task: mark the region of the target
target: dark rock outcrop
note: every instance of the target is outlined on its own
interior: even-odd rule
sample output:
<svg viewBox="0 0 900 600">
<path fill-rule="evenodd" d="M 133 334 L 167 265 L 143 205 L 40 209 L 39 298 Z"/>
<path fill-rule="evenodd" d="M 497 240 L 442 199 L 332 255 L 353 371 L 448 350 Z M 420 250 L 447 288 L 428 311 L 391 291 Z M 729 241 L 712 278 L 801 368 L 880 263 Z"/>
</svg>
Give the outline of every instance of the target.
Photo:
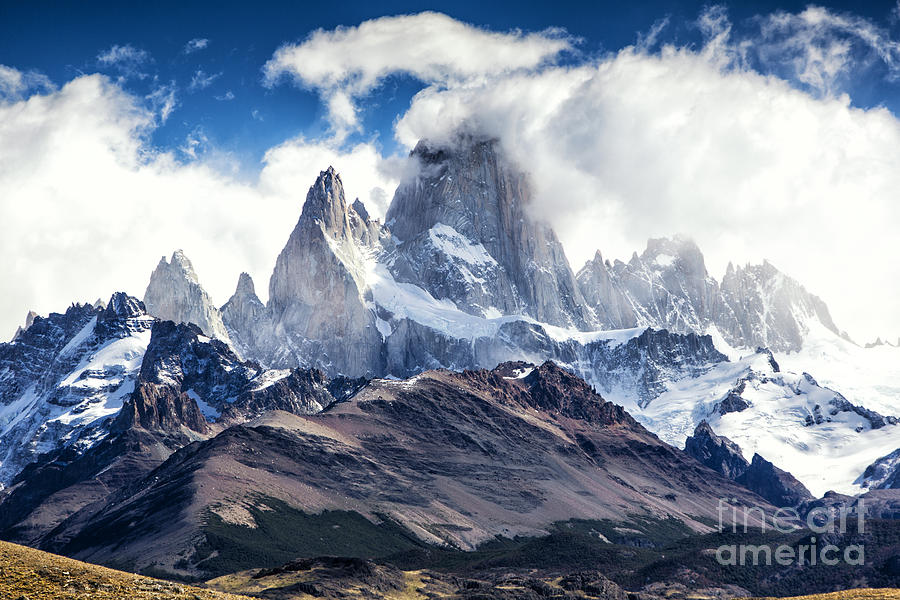
<svg viewBox="0 0 900 600">
<path fill-rule="evenodd" d="M 707 421 L 703 420 L 696 428 L 693 434 L 686 439 L 685 446 L 685 452 L 703 464 L 730 479 L 735 480 L 742 475 L 749 469 L 750 463 L 744 458 L 740 449 L 736 444 L 726 437 L 716 435 Z"/>
<path fill-rule="evenodd" d="M 796 506 L 813 498 L 808 489 L 789 473 L 778 468 L 758 454 L 755 454 L 748 469 L 734 480 L 778 507 Z"/>
</svg>

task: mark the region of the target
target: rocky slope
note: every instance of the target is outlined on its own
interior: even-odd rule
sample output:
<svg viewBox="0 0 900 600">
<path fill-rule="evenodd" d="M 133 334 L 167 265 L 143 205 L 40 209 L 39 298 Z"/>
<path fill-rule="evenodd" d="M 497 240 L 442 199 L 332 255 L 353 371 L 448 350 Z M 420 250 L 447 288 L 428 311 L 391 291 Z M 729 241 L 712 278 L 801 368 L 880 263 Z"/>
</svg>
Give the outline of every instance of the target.
<svg viewBox="0 0 900 600">
<path fill-rule="evenodd" d="M 523 374 L 519 365 L 504 365 L 493 371 L 431 371 L 406 381 L 374 380 L 352 397 L 316 415 L 302 417 L 273 411 L 256 421 L 232 427 L 207 441 L 187 446 L 95 513 L 59 550 L 92 561 L 132 560 L 137 568 L 157 567 L 184 573 L 214 572 L 262 550 L 254 546 L 258 531 L 271 553 L 283 543 L 283 552 L 315 552 L 313 532 L 336 526 L 347 534 L 334 534 L 330 552 L 362 552 L 376 555 L 428 542 L 469 549 L 495 535 L 538 534 L 555 521 L 577 518 L 629 521 L 637 511 L 656 518 L 674 518 L 702 531 L 704 519 L 714 517 L 717 499 L 723 494 L 751 505 L 765 502 L 657 439 L 619 407 L 602 399 L 584 382 L 549 362 Z"/>
</svg>

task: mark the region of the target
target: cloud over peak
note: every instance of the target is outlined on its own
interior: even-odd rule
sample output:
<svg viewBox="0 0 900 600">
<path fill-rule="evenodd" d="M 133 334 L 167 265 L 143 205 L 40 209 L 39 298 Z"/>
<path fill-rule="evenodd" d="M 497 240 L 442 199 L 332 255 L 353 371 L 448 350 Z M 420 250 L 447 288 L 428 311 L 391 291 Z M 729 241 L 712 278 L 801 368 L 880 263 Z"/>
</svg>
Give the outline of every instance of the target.
<svg viewBox="0 0 900 600">
<path fill-rule="evenodd" d="M 317 30 L 301 43 L 281 46 L 263 68 L 265 83 L 271 86 L 287 75 L 299 85 L 318 90 L 327 104 L 332 125 L 337 132 L 346 132 L 358 126 L 356 99 L 373 90 L 384 78 L 397 73 L 408 74 L 430 85 L 459 86 L 522 69 L 531 69 L 546 63 L 573 46 L 573 40 L 557 30 L 526 34 L 519 31 L 496 33 L 461 22 L 439 13 L 424 12 L 417 14 L 374 19 L 353 27 L 339 27 L 331 31 Z"/>
</svg>

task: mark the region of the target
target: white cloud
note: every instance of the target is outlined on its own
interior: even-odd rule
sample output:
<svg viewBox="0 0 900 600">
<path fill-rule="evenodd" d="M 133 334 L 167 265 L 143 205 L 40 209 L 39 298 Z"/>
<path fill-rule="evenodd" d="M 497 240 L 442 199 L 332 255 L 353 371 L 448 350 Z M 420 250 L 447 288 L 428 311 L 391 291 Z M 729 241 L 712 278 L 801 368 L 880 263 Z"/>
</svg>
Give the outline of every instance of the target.
<svg viewBox="0 0 900 600">
<path fill-rule="evenodd" d="M 369 92 L 392 73 L 406 73 L 430 84 L 449 86 L 475 81 L 521 69 L 530 69 L 544 64 L 572 46 L 572 40 L 556 31 L 525 34 L 521 32 L 494 33 L 466 24 L 439 13 L 425 12 L 420 14 L 381 18 L 367 21 L 356 27 L 340 27 L 332 31 L 317 30 L 301 43 L 282 46 L 264 67 L 265 81 L 271 86 L 284 76 L 291 76 L 297 84 L 320 91 L 328 107 L 333 128 L 340 135 L 358 128 L 357 109 L 353 101 Z"/>
<path fill-rule="evenodd" d="M 192 78 L 188 88 L 191 92 L 204 89 L 213 84 L 222 74 L 221 72 L 210 74 L 200 69 L 195 72 Z"/>
<path fill-rule="evenodd" d="M 219 304 L 232 294 L 239 272 L 250 271 L 263 295 L 276 257 L 297 220 L 308 189 L 318 172 L 331 164 L 343 174 L 349 192 L 372 204 L 372 199 L 383 203 L 384 192 L 397 183 L 381 166 L 385 162 L 374 148 L 364 143 L 344 153 L 324 143 L 287 142 L 267 153 L 258 182 L 240 181 L 228 163 L 228 156 L 212 151 L 197 154 L 199 158 L 184 165 L 171 154 L 155 152 L 146 141 L 159 122 L 155 112 L 100 74 L 76 77 L 59 90 L 0 105 L 0 253 L 11 259 L 0 261 L 0 280 L 10 283 L 0 297 L 0 334 L 8 340 L 30 307 L 43 314 L 63 310 L 73 301 L 91 301 L 120 289 L 142 297 L 150 272 L 161 256 L 183 247 L 195 265 L 202 281 Z"/>
<path fill-rule="evenodd" d="M 159 119 L 161 123 L 165 123 L 177 106 L 177 88 L 174 81 L 170 81 L 168 84 L 160 85 L 146 97 L 150 104 L 159 115 Z"/>
<path fill-rule="evenodd" d="M 708 42 L 696 50 L 661 46 L 652 31 L 634 48 L 566 68 L 547 63 L 555 54 L 553 35 L 491 34 L 441 16 L 387 18 L 332 32 L 316 32 L 303 44 L 282 48 L 269 64 L 270 83 L 281 72 L 319 90 L 337 123 L 346 129 L 358 126 L 358 100 L 392 72 L 409 73 L 428 84 L 396 124 L 397 139 L 411 147 L 420 137 L 441 138 L 465 121 L 501 137 L 508 152 L 530 172 L 538 195 L 535 211 L 555 225 L 576 267 L 598 247 L 610 258 L 626 258 L 650 237 L 682 232 L 692 235 L 705 251 L 711 272 L 720 277 L 727 261 L 770 260 L 828 301 L 838 323 L 860 339 L 900 336 L 898 240 L 900 208 L 894 200 L 900 185 L 900 122 L 885 109 L 858 110 L 839 91 L 840 76 L 823 86 L 802 82 L 810 95 L 759 66 L 760 47 L 774 48 L 773 37 L 737 38 L 723 10 L 711 9 L 700 19 Z M 16 259 L 0 262 L 0 277 L 15 284 L 0 299 L 0 332 L 12 333 L 27 309 L 60 310 L 72 300 L 92 300 L 120 288 L 141 296 L 149 273 L 161 255 L 184 246 L 205 284 L 220 304 L 231 294 L 238 272 L 248 270 L 264 293 L 273 262 L 295 222 L 308 188 L 319 171 L 331 164 L 341 172 L 350 199 L 360 195 L 375 215 L 382 212 L 403 167 L 402 161 L 386 160 L 372 143 L 344 149 L 338 141 L 290 140 L 268 151 L 257 182 L 239 181 L 214 147 L 182 165 L 172 154 L 154 153 L 144 141 L 165 113 L 166 103 L 148 99 L 150 109 L 100 75 L 80 77 L 61 88 L 0 105 L 0 252 Z M 428 35 L 449 44 L 429 58 L 412 43 L 409 60 L 402 55 L 413 26 L 425 23 Z M 496 67 L 475 65 L 470 56 L 491 56 L 491 45 L 538 49 L 515 65 L 502 51 Z M 858 48 L 849 53 L 851 70 L 867 58 Z M 806 67 L 784 75 L 793 82 Z M 320 56 L 327 64 L 305 61 Z"/>
<path fill-rule="evenodd" d="M 224 94 L 215 96 L 215 99 L 219 101 L 229 101 L 234 99 L 235 95 L 231 90 L 227 90 Z"/>
<path fill-rule="evenodd" d="M 900 121 L 885 109 L 853 109 L 847 96 L 811 96 L 780 79 L 748 69 L 742 57 L 747 48 L 730 39 L 730 24 L 715 13 L 706 13 L 709 43 L 696 51 L 668 46 L 656 54 L 630 47 L 615 55 L 577 67 L 545 67 L 538 72 L 503 75 L 481 85 L 442 89 L 432 85 L 418 94 L 396 128 L 398 139 L 409 147 L 422 137 L 444 139 L 461 123 L 468 122 L 502 139 L 508 152 L 530 172 L 537 192 L 536 213 L 554 223 L 576 269 L 599 247 L 607 257 L 627 259 L 633 250 L 641 251 L 647 238 L 683 232 L 693 236 L 705 251 L 712 274 L 720 278 L 727 262 L 770 260 L 829 302 L 838 323 L 860 339 L 900 335 L 896 298 L 900 293 L 900 264 L 897 260 L 900 213 L 895 191 L 900 188 Z"/>
<path fill-rule="evenodd" d="M 209 43 L 209 39 L 205 38 L 195 38 L 188 41 L 185 45 L 183 51 L 186 54 L 190 54 L 204 49 L 208 47 Z"/>
<path fill-rule="evenodd" d="M 27 71 L 23 72 L 17 69 L 4 65 L 0 64 L 0 101 L 7 100 L 18 100 L 25 94 L 34 90 L 52 90 L 54 87 L 51 81 L 44 75 L 36 71 Z"/>
<path fill-rule="evenodd" d="M 149 53 L 144 50 L 136 48 L 127 44 L 125 45 L 113 45 L 109 49 L 98 54 L 97 59 L 98 63 L 103 66 L 115 66 L 120 69 L 123 73 L 144 77 L 145 75 L 138 72 L 138 67 L 151 61 Z"/>
</svg>

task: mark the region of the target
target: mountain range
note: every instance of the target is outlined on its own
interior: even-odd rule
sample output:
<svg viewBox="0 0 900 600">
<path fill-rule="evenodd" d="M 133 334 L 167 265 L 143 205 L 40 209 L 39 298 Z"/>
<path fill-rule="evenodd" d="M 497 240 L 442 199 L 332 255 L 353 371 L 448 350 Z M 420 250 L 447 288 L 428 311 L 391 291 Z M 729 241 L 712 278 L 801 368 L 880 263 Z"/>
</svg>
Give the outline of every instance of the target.
<svg viewBox="0 0 900 600">
<path fill-rule="evenodd" d="M 239 274 L 235 293 L 216 308 L 184 253 L 177 251 L 153 270 L 143 300 L 116 292 L 107 303 L 79 304 L 45 317 L 32 315 L 0 353 L 0 537 L 119 568 L 203 579 L 322 553 L 377 558 L 434 547 L 471 551 L 494 539 L 543 535 L 565 521 L 594 520 L 620 524 L 600 536 L 610 544 L 649 544 L 635 523 L 678 523 L 689 532 L 709 532 L 723 496 L 743 506 L 802 507 L 865 493 L 882 518 L 900 514 L 897 397 L 900 392 L 900 349 L 884 344 L 862 349 L 837 328 L 824 302 L 769 263 L 729 267 L 720 281 L 708 274 L 701 250 L 688 238 L 653 239 L 626 263 L 596 256 L 575 272 L 552 228 L 531 215 L 528 175 L 506 159 L 498 141 L 462 135 L 447 144 L 420 142 L 410 156 L 418 167 L 397 188 L 383 223 L 371 217 L 361 201 L 347 201 L 340 175 L 331 167 L 322 172 L 309 190 L 296 226 L 276 260 L 264 303 L 247 273 Z"/>
</svg>

